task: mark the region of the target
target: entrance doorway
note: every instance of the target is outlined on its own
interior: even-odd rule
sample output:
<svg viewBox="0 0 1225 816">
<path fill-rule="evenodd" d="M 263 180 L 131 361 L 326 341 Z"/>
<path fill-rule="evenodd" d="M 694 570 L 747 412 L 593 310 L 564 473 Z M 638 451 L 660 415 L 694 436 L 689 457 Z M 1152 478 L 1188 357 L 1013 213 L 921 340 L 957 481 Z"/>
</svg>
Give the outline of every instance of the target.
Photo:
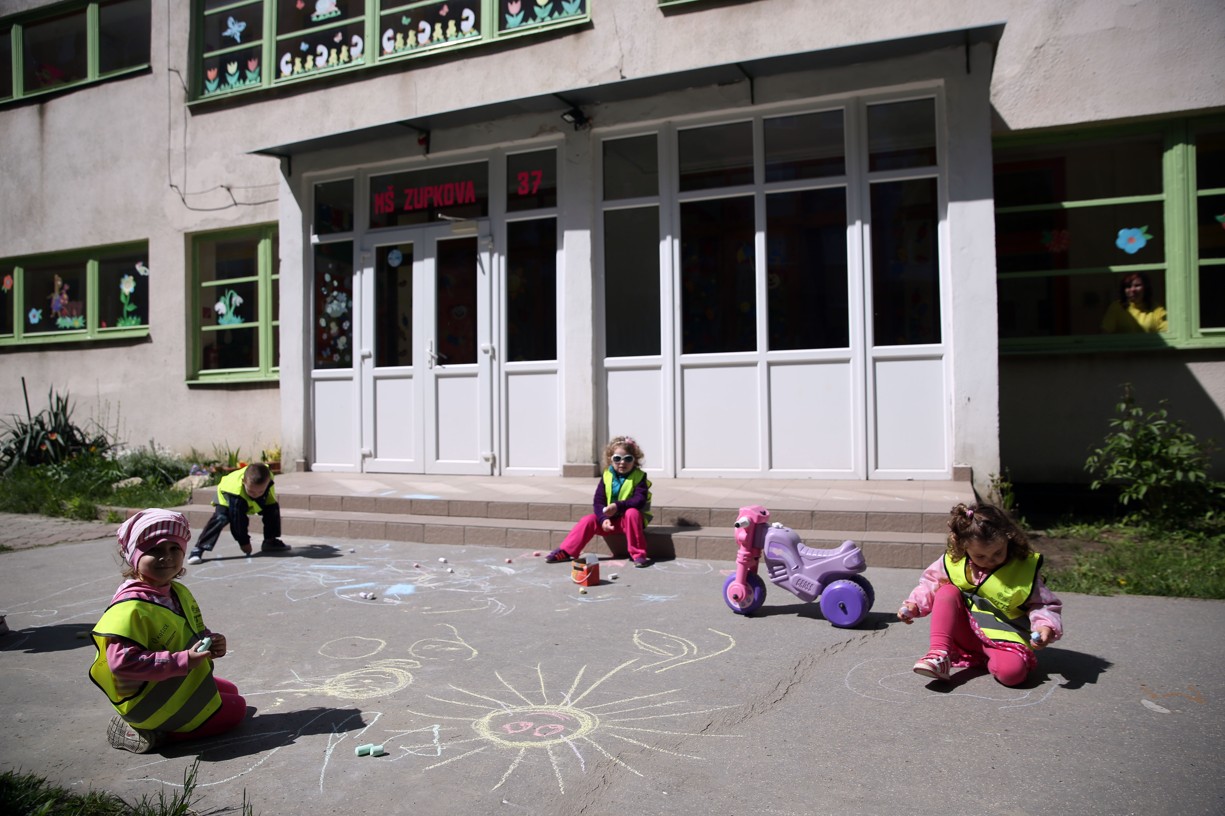
<svg viewBox="0 0 1225 816">
<path fill-rule="evenodd" d="M 385 232 L 369 237 L 360 245 L 352 282 L 354 351 L 352 367 L 315 377 L 316 470 L 487 475 L 492 472 L 493 393 L 491 363 L 491 263 L 487 222 L 465 221 Z"/>
</svg>

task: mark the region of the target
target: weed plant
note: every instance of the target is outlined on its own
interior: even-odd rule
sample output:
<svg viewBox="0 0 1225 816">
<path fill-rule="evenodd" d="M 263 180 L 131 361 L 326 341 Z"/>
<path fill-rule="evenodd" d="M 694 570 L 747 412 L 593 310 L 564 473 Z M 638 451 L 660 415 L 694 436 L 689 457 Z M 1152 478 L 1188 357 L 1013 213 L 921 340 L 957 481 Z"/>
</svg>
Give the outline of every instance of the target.
<svg viewBox="0 0 1225 816">
<path fill-rule="evenodd" d="M 8 816 L 188 816 L 192 814 L 208 814 L 218 816 L 230 813 L 252 816 L 253 811 L 244 791 L 242 804 L 237 807 L 223 807 L 207 811 L 200 811 L 193 807 L 199 762 L 197 760 L 184 770 L 183 787 L 168 796 L 164 788 L 155 796 L 145 795 L 135 802 L 128 802 L 115 794 L 96 791 L 78 794 L 51 784 L 44 778 L 34 774 L 9 771 L 0 774 L 0 812 Z"/>
</svg>

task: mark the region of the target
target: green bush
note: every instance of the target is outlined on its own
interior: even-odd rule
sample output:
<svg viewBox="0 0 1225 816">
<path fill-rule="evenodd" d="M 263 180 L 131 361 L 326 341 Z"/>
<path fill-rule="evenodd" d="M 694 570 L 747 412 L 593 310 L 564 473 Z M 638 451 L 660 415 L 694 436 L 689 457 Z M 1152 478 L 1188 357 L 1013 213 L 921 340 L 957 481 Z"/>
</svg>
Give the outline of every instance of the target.
<svg viewBox="0 0 1225 816">
<path fill-rule="evenodd" d="M 1129 384 L 1123 386 L 1124 392 L 1102 446 L 1093 450 L 1084 467 L 1095 478 L 1090 487 L 1095 490 L 1107 485 L 1119 488 L 1119 502 L 1125 506 L 1138 505 L 1141 515 L 1151 519 L 1182 520 L 1201 516 L 1212 517 L 1220 486 L 1208 479 L 1209 452 L 1182 423 L 1169 418 L 1166 400 L 1160 400 L 1157 410 L 1149 412 L 1135 403 Z"/>
<path fill-rule="evenodd" d="M 116 458 L 123 475 L 119 478 L 137 477 L 157 485 L 170 486 L 189 474 L 191 465 L 185 458 L 160 448 L 151 439 L 147 447 L 139 448 L 121 453 Z"/>
<path fill-rule="evenodd" d="M 0 471 L 9 471 L 18 464 L 33 465 L 56 464 L 86 453 L 104 453 L 112 448 L 112 441 L 104 429 L 85 430 L 79 427 L 72 421 L 73 408 L 68 396 L 56 394 L 53 389 L 48 391 L 48 408 L 36 414 L 31 414 L 26 394 L 26 417 L 13 415 L 3 423 L 3 432 L 0 436 Z M 25 382 L 23 377 L 22 386 L 25 396 Z"/>
</svg>

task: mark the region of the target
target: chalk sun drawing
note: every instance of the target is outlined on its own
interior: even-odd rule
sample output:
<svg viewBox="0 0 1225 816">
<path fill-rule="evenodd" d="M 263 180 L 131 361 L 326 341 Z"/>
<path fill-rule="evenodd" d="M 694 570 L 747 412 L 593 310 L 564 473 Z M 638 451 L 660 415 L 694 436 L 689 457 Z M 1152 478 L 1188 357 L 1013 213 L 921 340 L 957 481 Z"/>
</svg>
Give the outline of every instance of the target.
<svg viewBox="0 0 1225 816">
<path fill-rule="evenodd" d="M 731 706 L 703 706 L 684 699 L 685 688 L 674 688 L 608 699 L 609 681 L 631 668 L 657 673 L 725 653 L 735 646 L 732 637 L 716 632 L 722 639 L 719 650 L 699 657 L 700 648 L 691 640 L 650 630 L 639 630 L 634 637 L 635 646 L 661 659 L 642 664 L 642 658 L 631 658 L 589 681 L 587 664 L 578 669 L 563 691 L 560 685 L 551 691 L 544 667 L 538 663 L 527 682 L 514 683 L 497 670 L 492 673 L 504 691 L 478 691 L 451 684 L 447 696 L 427 695 L 430 710 L 409 708 L 407 713 L 424 718 L 431 724 L 401 732 L 386 743 L 411 734 L 431 734 L 431 741 L 398 744 L 400 760 L 409 757 L 438 758 L 423 769 L 429 772 L 486 752 L 499 751 L 509 754 L 508 765 L 489 790 L 503 788 L 519 770 L 542 769 L 553 776 L 560 792 L 565 795 L 568 770 L 586 773 L 589 761 L 602 758 L 642 779 L 644 772 L 615 753 L 626 746 L 699 761 L 702 757 L 649 744 L 651 737 L 682 737 L 713 738 L 734 736 L 682 731 L 686 720 Z"/>
</svg>

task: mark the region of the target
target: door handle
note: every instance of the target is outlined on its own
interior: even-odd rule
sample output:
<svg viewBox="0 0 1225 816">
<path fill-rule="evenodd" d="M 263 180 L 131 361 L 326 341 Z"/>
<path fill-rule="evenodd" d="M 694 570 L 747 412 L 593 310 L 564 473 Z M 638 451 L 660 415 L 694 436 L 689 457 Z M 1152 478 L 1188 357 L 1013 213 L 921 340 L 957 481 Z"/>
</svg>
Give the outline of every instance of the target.
<svg viewBox="0 0 1225 816">
<path fill-rule="evenodd" d="M 443 367 L 443 362 L 446 358 L 446 355 L 440 352 L 436 352 L 434 346 L 434 340 L 428 342 L 427 353 L 427 358 L 428 368 Z"/>
</svg>

